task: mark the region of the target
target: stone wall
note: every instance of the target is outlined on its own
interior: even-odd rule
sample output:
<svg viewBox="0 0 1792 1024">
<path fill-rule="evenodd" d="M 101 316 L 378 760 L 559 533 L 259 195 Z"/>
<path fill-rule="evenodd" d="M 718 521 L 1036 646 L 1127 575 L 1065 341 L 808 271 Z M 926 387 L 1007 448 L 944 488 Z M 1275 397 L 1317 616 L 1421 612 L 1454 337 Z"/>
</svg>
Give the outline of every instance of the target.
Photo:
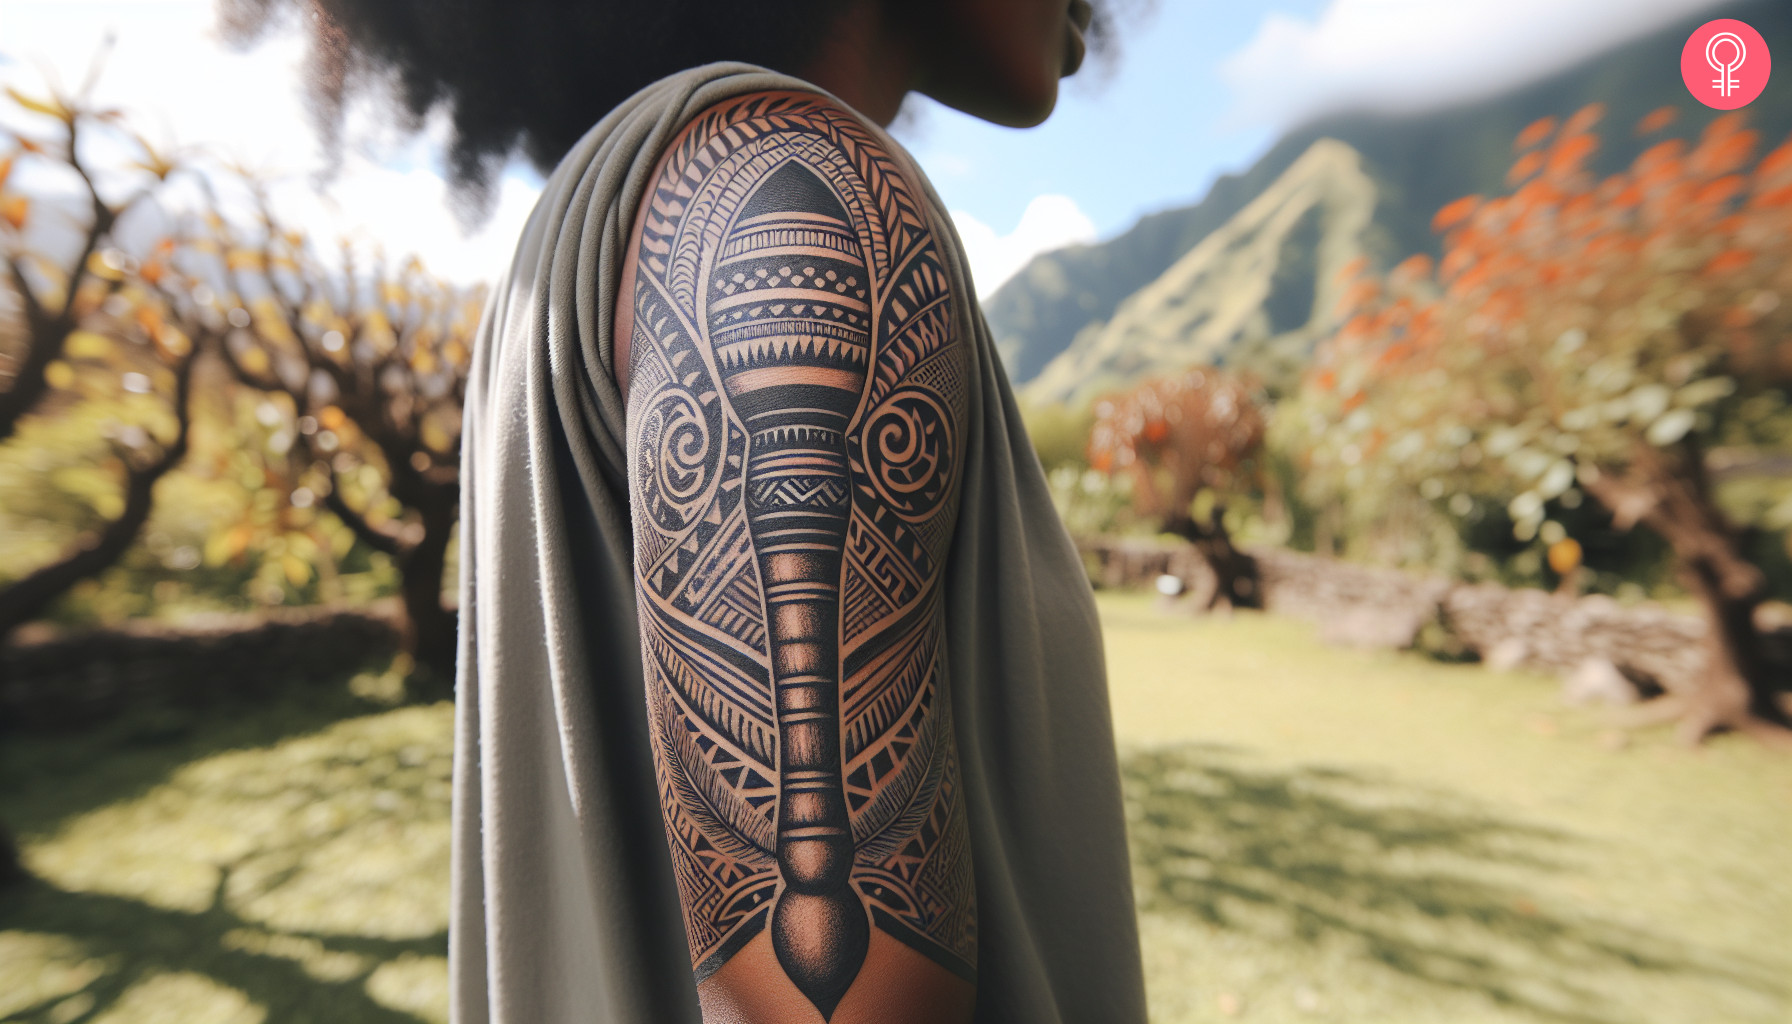
<svg viewBox="0 0 1792 1024">
<path fill-rule="evenodd" d="M 333 679 L 397 651 L 397 608 L 386 604 L 369 609 L 305 609 L 250 616 L 217 616 L 173 626 L 143 622 L 122 629 L 22 638 L 0 649 L 0 730 L 73 728 L 142 708 L 258 698 L 294 681 Z M 1538 590 L 1463 583 L 1278 549 L 1252 548 L 1270 610 L 1317 621 L 1325 638 L 1341 644 L 1412 647 L 1425 627 L 1434 623 L 1469 651 L 1492 664 L 1568 673 L 1592 658 L 1605 659 L 1638 682 L 1674 690 L 1700 670 L 1705 626 L 1700 619 L 1649 605 L 1625 607 L 1605 596 L 1563 597 Z M 1211 574 L 1191 546 L 1153 541 L 1103 539 L 1081 544 L 1092 581 L 1107 588 L 1148 587 L 1162 574 L 1178 576 L 1201 604 L 1214 585 Z M 1792 686 L 1792 628 L 1769 636 Z"/>
<path fill-rule="evenodd" d="M 1451 587 L 1441 605 L 1446 625 L 1465 645 L 1496 665 L 1518 665 L 1565 673 L 1594 658 L 1606 660 L 1647 688 L 1656 685 L 1670 690 L 1692 681 L 1703 665 L 1707 626 L 1702 619 L 1646 604 L 1627 608 L 1606 595 L 1565 597 L 1534 589 L 1509 589 L 1491 583 Z M 1782 632 L 1774 641 L 1783 647 L 1789 638 Z"/>
<path fill-rule="evenodd" d="M 1627 607 L 1604 595 L 1563 596 L 1536 589 L 1512 589 L 1493 584 L 1461 584 L 1443 578 L 1361 565 L 1282 549 L 1248 548 L 1258 564 L 1268 609 L 1320 622 L 1322 634 L 1334 642 L 1372 646 L 1410 647 L 1427 624 L 1435 623 L 1467 651 L 1499 667 L 1522 667 L 1567 673 L 1593 658 L 1608 661 L 1645 689 L 1657 686 L 1671 690 L 1692 680 L 1701 667 L 1706 626 L 1701 619 L 1647 604 Z M 1179 576 L 1199 603 L 1214 585 L 1210 571 L 1190 546 L 1156 541 L 1100 539 L 1080 544 L 1094 584 L 1111 587 L 1148 586 L 1161 574 Z M 1769 634 L 1770 650 L 1787 669 L 1792 687 L 1792 629 L 1781 628 Z"/>
<path fill-rule="evenodd" d="M 334 678 L 396 652 L 399 636 L 395 607 L 381 606 L 370 609 L 304 609 L 261 615 L 218 615 L 179 624 L 135 623 L 123 628 L 20 638 L 0 649 L 0 730 L 55 729 L 85 725 L 130 711 L 159 706 L 180 706 L 229 699 L 252 699 L 294 682 Z"/>
<path fill-rule="evenodd" d="M 1418 576 L 1396 570 L 1366 566 L 1275 548 L 1245 548 L 1257 562 L 1266 602 L 1273 610 L 1302 617 L 1319 618 L 1354 608 L 1430 610 L 1452 586 L 1441 578 Z M 1197 601 L 1204 600 L 1215 584 L 1212 573 L 1191 545 L 1153 540 L 1101 538 L 1079 542 L 1094 585 L 1111 588 L 1148 587 L 1161 575 L 1178 576 Z"/>
</svg>

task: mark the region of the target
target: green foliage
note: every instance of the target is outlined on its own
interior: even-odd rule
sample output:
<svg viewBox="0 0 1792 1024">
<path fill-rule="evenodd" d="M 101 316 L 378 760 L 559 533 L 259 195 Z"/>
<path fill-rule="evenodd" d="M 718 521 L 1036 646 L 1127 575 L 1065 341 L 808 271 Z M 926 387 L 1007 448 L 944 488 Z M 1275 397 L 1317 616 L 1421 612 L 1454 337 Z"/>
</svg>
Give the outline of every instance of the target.
<svg viewBox="0 0 1792 1024">
<path fill-rule="evenodd" d="M 1062 403 L 1037 403 L 1022 401 L 1021 410 L 1030 440 L 1043 468 L 1050 473 L 1062 467 L 1084 468 L 1088 466 L 1088 441 L 1095 419 L 1092 403 L 1073 405 Z"/>
<path fill-rule="evenodd" d="M 1101 536 L 1154 528 L 1143 523 L 1131 513 L 1131 485 L 1128 479 L 1115 477 L 1071 464 L 1064 464 L 1050 470 L 1047 478 L 1054 504 L 1068 531 L 1075 537 Z"/>
<path fill-rule="evenodd" d="M 116 434 L 119 424 L 152 420 L 160 410 L 153 400 L 79 403 L 58 415 L 31 417 L 23 423 L 13 441 L 0 447 L 0 531 L 8 540 L 0 552 L 0 582 L 14 579 L 59 556 L 81 533 L 94 530 L 119 512 L 123 504 L 119 492 L 124 469 L 114 456 L 105 434 L 108 424 Z"/>
<path fill-rule="evenodd" d="M 30 578 L 5 625 L 41 613 L 68 624 L 209 609 L 366 599 L 396 591 L 399 571 L 439 575 L 453 543 L 461 393 L 483 291 L 453 289 L 426 274 L 419 260 L 357 262 L 351 246 L 335 264 L 319 257 L 306 237 L 272 220 L 259 183 L 185 167 L 129 134 L 118 111 L 89 109 L 85 98 L 56 94 L 46 100 L 14 94 L 11 100 L 50 125 L 46 139 L 0 132 L 0 372 L 12 381 L 0 398 L 0 585 Z M 201 181 L 206 210 L 163 205 L 161 185 L 177 171 Z M 99 134 L 137 149 L 139 160 L 92 168 L 83 141 Z M 236 186 L 245 186 L 254 216 L 240 224 L 219 214 Z M 133 186 L 122 204 L 97 189 L 95 177 Z M 74 189 L 73 208 L 45 181 Z M 59 220 L 79 231 L 69 247 Z M 10 173 L 27 162 L 33 175 Z"/>
<path fill-rule="evenodd" d="M 357 544 L 352 532 L 306 497 L 293 505 L 295 462 L 289 435 L 283 439 L 277 409 L 261 396 L 218 377 L 196 423 L 190 459 L 158 483 L 156 507 L 138 543 L 111 571 L 80 585 L 57 604 L 49 618 L 64 624 L 95 624 L 137 617 L 177 618 L 187 613 L 333 601 L 365 601 L 395 593 L 397 578 L 387 557 Z M 166 417 L 166 406 L 142 395 L 127 400 L 91 400 L 27 420 L 14 441 L 0 448 L 0 531 L 9 538 L 0 555 L 0 584 L 48 562 L 117 512 L 120 469 L 105 442 L 122 424 Z"/>
</svg>

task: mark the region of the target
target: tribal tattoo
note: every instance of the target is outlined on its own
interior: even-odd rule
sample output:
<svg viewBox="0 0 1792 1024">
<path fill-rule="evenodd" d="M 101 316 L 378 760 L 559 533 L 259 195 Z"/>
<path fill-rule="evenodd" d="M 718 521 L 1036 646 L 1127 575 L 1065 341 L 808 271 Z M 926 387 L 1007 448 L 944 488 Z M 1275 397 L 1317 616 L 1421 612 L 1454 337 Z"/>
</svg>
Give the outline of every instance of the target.
<svg viewBox="0 0 1792 1024">
<path fill-rule="evenodd" d="M 956 513 L 966 407 L 967 353 L 954 331 L 953 298 L 924 204 L 911 176 L 852 114 L 810 93 L 761 93 L 724 102 L 696 119 L 666 154 L 637 223 L 628 365 L 628 437 L 641 633 L 660 798 L 697 977 L 703 982 L 765 929 L 782 971 L 826 1020 L 860 973 L 874 927 L 974 984 L 977 938 L 972 866 L 945 676 L 941 571 Z"/>
</svg>

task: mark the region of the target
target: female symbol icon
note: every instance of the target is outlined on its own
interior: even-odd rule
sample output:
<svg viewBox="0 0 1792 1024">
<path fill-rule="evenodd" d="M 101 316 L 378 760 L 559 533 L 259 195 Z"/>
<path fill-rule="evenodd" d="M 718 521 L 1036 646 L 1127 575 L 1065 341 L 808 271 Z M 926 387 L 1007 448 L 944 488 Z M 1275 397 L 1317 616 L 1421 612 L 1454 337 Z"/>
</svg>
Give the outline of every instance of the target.
<svg viewBox="0 0 1792 1024">
<path fill-rule="evenodd" d="M 1735 32 L 1724 31 L 1712 35 L 1705 45 L 1706 62 L 1721 74 L 1713 83 L 1720 95 L 1727 98 L 1737 89 L 1739 84 L 1734 72 L 1746 62 L 1747 52 L 1746 44 Z M 1733 48 L 1733 58 L 1727 61 L 1720 59 L 1720 48 L 1726 44 Z"/>
<path fill-rule="evenodd" d="M 1753 27 L 1734 19 L 1717 19 L 1706 23 L 1693 32 L 1683 47 L 1681 65 L 1683 81 L 1694 98 L 1713 109 L 1732 110 L 1748 105 L 1762 94 L 1770 75 L 1771 61 L 1766 41 Z"/>
</svg>

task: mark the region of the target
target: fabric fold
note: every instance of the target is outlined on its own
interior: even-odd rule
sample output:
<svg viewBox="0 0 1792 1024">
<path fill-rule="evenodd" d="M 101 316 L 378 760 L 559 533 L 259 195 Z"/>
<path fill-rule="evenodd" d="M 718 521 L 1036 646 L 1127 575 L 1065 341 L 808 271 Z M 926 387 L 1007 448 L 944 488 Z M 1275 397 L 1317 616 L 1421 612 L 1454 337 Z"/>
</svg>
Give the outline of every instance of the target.
<svg viewBox="0 0 1792 1024">
<path fill-rule="evenodd" d="M 745 64 L 712 64 L 663 79 L 619 106 L 585 136 L 551 176 L 481 323 L 465 407 L 450 960 L 452 1018 L 459 1024 L 555 1024 L 576 1021 L 700 1024 L 700 1017 L 656 795 L 636 619 L 622 397 L 614 381 L 612 318 L 632 217 L 664 147 L 695 114 L 733 95 L 778 88 L 822 92 L 799 80 Z M 1057 517 L 979 308 L 959 241 L 937 196 L 916 169 L 959 303 L 959 336 L 972 347 L 971 406 L 959 518 L 945 575 L 948 668 L 979 895 L 978 1024 L 1143 1024 L 1144 997 L 1099 627 L 1080 558 Z M 892 153 L 902 148 L 871 126 Z"/>
</svg>

